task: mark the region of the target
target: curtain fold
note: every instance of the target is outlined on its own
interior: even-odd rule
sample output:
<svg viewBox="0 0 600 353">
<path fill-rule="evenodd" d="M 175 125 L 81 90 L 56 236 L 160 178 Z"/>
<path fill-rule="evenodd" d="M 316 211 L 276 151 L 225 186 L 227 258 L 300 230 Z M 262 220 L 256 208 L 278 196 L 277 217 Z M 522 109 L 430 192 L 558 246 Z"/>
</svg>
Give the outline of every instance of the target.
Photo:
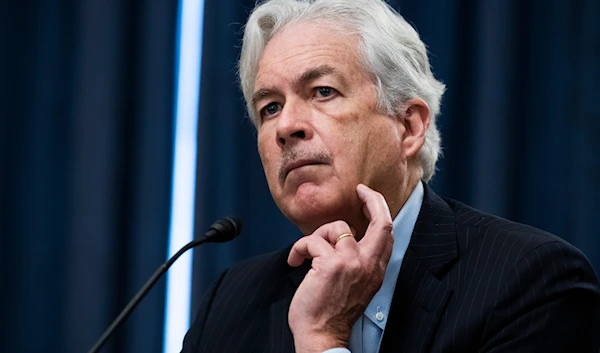
<svg viewBox="0 0 600 353">
<path fill-rule="evenodd" d="M 177 2 L 130 3 L 113 0 L 36 1 L 10 2 L 3 6 L 2 17 L 9 49 L 0 58 L 6 101 L 2 99 L 2 158 L 2 239 L 1 262 L 5 275 L 0 296 L 3 314 L 0 347 L 1 352 L 86 352 L 156 268 L 165 260 L 167 249 L 173 133 L 174 70 Z M 165 286 L 162 280 L 104 349 L 108 352 L 161 352 Z"/>
</svg>

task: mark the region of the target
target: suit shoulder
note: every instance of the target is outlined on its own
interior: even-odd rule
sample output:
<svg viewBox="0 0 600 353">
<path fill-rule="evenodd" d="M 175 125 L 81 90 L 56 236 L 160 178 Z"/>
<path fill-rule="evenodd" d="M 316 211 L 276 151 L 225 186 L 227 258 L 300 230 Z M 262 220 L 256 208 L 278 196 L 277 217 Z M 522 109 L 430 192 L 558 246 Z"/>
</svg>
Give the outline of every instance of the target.
<svg viewBox="0 0 600 353">
<path fill-rule="evenodd" d="M 214 289 L 205 300 L 206 305 L 202 306 L 194 325 L 186 337 L 184 352 L 236 352 L 245 351 L 241 347 L 266 344 L 265 339 L 271 318 L 271 306 L 281 300 L 287 292 L 289 287 L 288 274 L 291 268 L 287 263 L 288 247 L 273 252 L 249 258 L 241 261 L 229 268 L 215 284 Z"/>
<path fill-rule="evenodd" d="M 454 200 L 444 199 L 453 210 L 455 214 L 455 223 L 458 247 L 465 258 L 475 257 L 479 254 L 486 254 L 487 261 L 494 262 L 494 259 L 514 268 L 534 262 L 538 262 L 549 268 L 577 268 L 578 273 L 586 272 L 583 276 L 589 281 L 597 283 L 596 274 L 589 260 L 583 252 L 563 239 L 555 235 L 531 226 L 508 220 L 501 217 L 486 213 Z M 565 262 L 569 266 L 564 266 Z"/>
<path fill-rule="evenodd" d="M 473 244 L 477 241 L 497 240 L 496 238 L 501 238 L 503 242 L 514 242 L 520 250 L 534 249 L 549 243 L 556 243 L 557 246 L 567 249 L 579 251 L 574 247 L 563 239 L 546 231 L 524 224 L 516 222 L 494 215 L 489 214 L 454 200 L 450 199 L 444 199 L 455 213 L 455 220 L 458 234 L 469 238 L 464 241 Z"/>
</svg>

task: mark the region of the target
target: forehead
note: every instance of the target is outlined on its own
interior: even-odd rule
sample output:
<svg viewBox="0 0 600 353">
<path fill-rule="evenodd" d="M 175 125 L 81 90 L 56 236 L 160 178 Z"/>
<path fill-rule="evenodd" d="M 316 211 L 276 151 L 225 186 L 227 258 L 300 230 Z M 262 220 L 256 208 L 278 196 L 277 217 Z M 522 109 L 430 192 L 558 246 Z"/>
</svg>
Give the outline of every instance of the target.
<svg viewBox="0 0 600 353">
<path fill-rule="evenodd" d="M 292 79 L 301 75 L 307 70 L 324 65 L 332 67 L 337 71 L 350 76 L 363 74 L 359 69 L 357 53 L 358 45 L 358 37 L 340 29 L 323 24 L 309 23 L 300 23 L 289 26 L 274 36 L 267 44 L 258 63 L 255 85 L 255 90 L 264 85 L 270 85 L 281 79 Z"/>
</svg>

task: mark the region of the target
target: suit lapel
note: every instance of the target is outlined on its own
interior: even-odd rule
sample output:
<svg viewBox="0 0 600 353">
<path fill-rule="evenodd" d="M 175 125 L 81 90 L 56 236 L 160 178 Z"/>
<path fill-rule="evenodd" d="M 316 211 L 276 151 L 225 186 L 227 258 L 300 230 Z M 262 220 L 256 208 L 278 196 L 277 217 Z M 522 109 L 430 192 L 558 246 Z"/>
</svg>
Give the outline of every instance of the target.
<svg viewBox="0 0 600 353">
<path fill-rule="evenodd" d="M 423 202 L 413 233 L 409 247 L 405 255 L 397 283 L 380 350 L 381 353 L 396 352 L 428 352 L 440 320 L 452 295 L 453 291 L 438 279 L 447 265 L 451 264 L 458 256 L 455 228 L 454 213 L 450 207 L 426 185 Z"/>
<path fill-rule="evenodd" d="M 280 298 L 271 305 L 269 309 L 269 346 L 265 348 L 265 352 L 274 353 L 280 353 L 295 352 L 294 342 L 292 333 L 289 327 L 288 314 L 291 302 L 298 287 L 311 267 L 311 261 L 306 260 L 301 266 L 295 268 L 289 267 L 289 271 L 287 275 L 288 281 L 284 290 Z"/>
<path fill-rule="evenodd" d="M 391 306 L 390 315 L 387 322 L 380 350 L 381 353 L 402 352 L 427 352 L 431 343 L 431 339 L 436 329 L 448 302 L 452 294 L 452 290 L 435 278 L 427 268 L 420 261 L 417 255 L 409 248 L 406 253 L 402 271 L 399 276 Z M 404 266 L 412 268 L 412 271 L 405 271 Z"/>
</svg>

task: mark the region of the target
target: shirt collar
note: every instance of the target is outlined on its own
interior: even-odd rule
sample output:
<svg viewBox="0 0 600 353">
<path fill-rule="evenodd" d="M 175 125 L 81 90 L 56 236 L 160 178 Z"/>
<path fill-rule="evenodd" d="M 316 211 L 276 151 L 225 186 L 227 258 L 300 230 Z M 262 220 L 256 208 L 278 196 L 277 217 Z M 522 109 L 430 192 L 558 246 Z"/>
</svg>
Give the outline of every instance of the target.
<svg viewBox="0 0 600 353">
<path fill-rule="evenodd" d="M 424 190 L 422 182 L 419 182 L 414 189 L 406 202 L 394 220 L 393 225 L 394 243 L 391 257 L 387 267 L 384 279 L 381 287 L 372 299 L 364 313 L 371 321 L 381 329 L 384 330 L 386 324 L 393 295 L 402 262 L 410 241 L 415 224 L 422 205 Z"/>
</svg>

